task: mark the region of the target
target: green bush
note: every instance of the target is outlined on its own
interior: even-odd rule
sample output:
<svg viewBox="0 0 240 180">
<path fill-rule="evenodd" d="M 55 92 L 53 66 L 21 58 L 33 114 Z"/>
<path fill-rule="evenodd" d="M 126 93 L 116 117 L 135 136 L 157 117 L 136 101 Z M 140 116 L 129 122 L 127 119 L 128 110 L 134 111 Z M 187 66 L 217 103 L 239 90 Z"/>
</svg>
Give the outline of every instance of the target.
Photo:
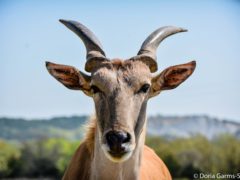
<svg viewBox="0 0 240 180">
<path fill-rule="evenodd" d="M 1 141 L 0 146 L 5 148 L 0 148 L 1 160 L 2 164 L 0 167 L 0 177 L 49 177 L 58 178 L 62 176 L 66 167 L 70 160 L 70 159 L 80 142 L 71 142 L 67 140 L 63 139 L 42 139 L 42 140 L 26 142 L 17 147 L 12 147 L 8 142 Z"/>
<path fill-rule="evenodd" d="M 165 162 L 171 173 L 174 178 L 184 178 L 193 179 L 193 174 L 203 172 L 201 173 L 214 174 L 218 173 L 227 174 L 234 174 L 239 173 L 240 161 L 240 140 L 232 136 L 228 135 L 222 135 L 218 137 L 211 141 L 202 136 L 198 135 L 191 138 L 185 139 L 181 138 L 173 140 L 167 140 L 157 137 L 148 137 L 146 141 L 147 144 L 154 149 L 158 156 Z"/>
<path fill-rule="evenodd" d="M 5 142 L 6 141 L 0 140 L 0 177 L 4 177 L 8 176 L 11 172 L 11 168 L 8 163 L 11 159 L 15 159 L 19 157 L 20 156 L 20 152 L 18 148 L 16 148 L 14 144 Z"/>
</svg>

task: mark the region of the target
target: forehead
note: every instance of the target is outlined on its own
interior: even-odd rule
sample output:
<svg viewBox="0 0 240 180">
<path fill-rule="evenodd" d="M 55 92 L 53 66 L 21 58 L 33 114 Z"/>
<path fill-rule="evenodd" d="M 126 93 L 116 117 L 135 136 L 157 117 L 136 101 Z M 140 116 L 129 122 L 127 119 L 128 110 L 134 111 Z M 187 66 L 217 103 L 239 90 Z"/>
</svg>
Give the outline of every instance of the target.
<svg viewBox="0 0 240 180">
<path fill-rule="evenodd" d="M 117 59 L 113 60 L 105 63 L 100 66 L 92 75 L 92 79 L 93 83 L 98 84 L 103 84 L 101 85 L 106 86 L 110 83 L 115 84 L 120 82 L 118 81 L 124 82 L 132 86 L 133 86 L 140 83 L 145 83 L 149 82 L 150 84 L 151 74 L 149 67 L 140 61 L 133 61 L 127 60 L 125 61 Z"/>
</svg>

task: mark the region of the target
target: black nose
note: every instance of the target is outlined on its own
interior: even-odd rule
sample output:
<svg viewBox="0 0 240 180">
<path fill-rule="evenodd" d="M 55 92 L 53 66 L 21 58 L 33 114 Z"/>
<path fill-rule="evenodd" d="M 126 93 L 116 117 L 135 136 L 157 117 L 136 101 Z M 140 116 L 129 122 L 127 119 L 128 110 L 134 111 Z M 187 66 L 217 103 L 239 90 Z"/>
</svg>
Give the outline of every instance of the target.
<svg viewBox="0 0 240 180">
<path fill-rule="evenodd" d="M 126 143 L 130 142 L 130 135 L 131 134 L 120 131 L 109 131 L 106 135 L 106 140 L 111 152 L 114 153 L 119 154 L 124 152 L 125 151 L 125 147 L 123 145 Z"/>
</svg>

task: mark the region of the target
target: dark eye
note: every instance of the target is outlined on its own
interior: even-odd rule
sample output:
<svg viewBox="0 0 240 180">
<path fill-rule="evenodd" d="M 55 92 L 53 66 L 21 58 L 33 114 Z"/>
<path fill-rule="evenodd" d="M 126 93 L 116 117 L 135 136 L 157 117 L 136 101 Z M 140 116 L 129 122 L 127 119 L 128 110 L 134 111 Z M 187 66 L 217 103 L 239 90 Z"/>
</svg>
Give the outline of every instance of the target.
<svg viewBox="0 0 240 180">
<path fill-rule="evenodd" d="M 101 91 L 97 86 L 93 85 L 92 84 L 91 89 L 92 93 L 96 94 L 97 93 L 101 92 Z"/>
<path fill-rule="evenodd" d="M 149 90 L 150 86 L 149 84 L 145 84 L 139 89 L 138 93 L 145 93 Z"/>
</svg>

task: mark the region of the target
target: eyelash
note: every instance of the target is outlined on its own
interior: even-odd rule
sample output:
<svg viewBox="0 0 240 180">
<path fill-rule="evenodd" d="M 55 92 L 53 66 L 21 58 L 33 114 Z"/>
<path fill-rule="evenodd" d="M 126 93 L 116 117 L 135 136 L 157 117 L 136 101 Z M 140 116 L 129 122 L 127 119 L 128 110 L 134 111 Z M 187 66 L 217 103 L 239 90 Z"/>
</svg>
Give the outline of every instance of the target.
<svg viewBox="0 0 240 180">
<path fill-rule="evenodd" d="M 92 93 L 95 94 L 101 92 L 101 91 L 97 86 L 93 85 L 92 84 L 91 89 Z"/>
<path fill-rule="evenodd" d="M 137 93 L 147 93 L 150 87 L 150 84 L 144 84 L 138 91 Z"/>
</svg>

